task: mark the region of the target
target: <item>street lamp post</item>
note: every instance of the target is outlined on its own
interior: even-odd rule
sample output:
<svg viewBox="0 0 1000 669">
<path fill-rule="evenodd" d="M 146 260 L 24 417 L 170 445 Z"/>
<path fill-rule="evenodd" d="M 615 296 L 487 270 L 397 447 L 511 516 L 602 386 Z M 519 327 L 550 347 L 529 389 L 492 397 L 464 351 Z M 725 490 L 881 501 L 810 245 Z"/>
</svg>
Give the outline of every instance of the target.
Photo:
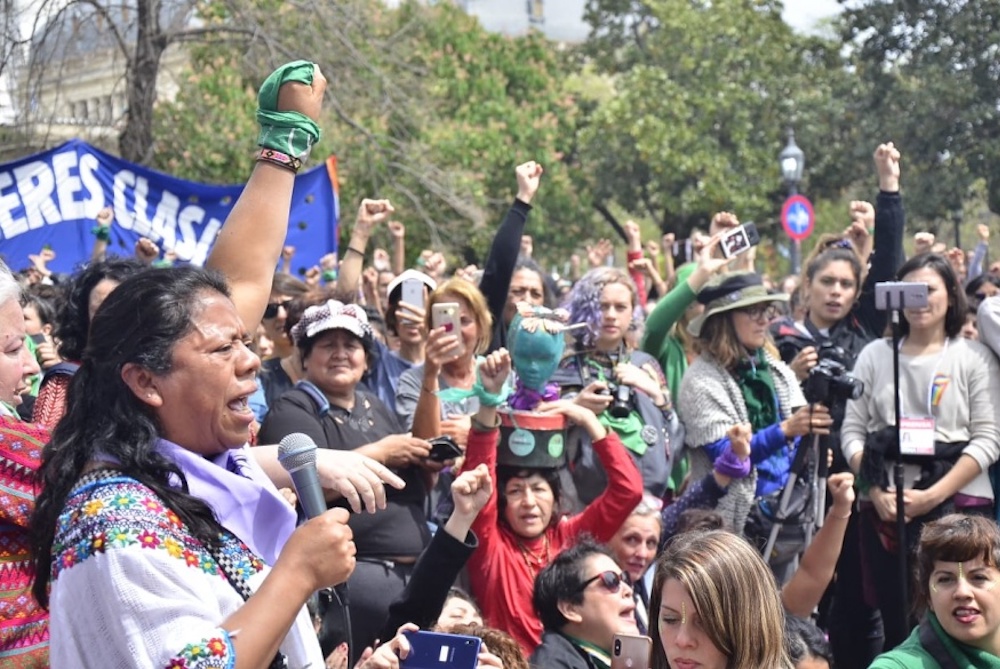
<svg viewBox="0 0 1000 669">
<path fill-rule="evenodd" d="M 789 128 L 787 134 L 788 140 L 786 145 L 779 155 L 779 163 L 783 179 L 790 196 L 798 194 L 798 187 L 802 179 L 805 161 L 804 153 L 795 143 L 793 129 Z M 790 250 L 792 273 L 797 275 L 801 269 L 801 248 L 800 243 L 797 239 L 791 241 Z"/>
<path fill-rule="evenodd" d="M 962 248 L 961 243 L 961 227 L 964 217 L 964 213 L 961 207 L 953 211 L 954 234 L 955 238 L 955 248 Z"/>
</svg>

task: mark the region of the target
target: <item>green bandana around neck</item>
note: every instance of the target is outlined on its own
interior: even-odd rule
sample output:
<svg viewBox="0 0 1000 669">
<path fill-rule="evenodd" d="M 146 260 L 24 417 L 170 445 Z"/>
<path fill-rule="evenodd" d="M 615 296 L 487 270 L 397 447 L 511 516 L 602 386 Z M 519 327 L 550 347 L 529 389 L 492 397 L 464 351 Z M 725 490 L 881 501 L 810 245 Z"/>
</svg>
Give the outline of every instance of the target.
<svg viewBox="0 0 1000 669">
<path fill-rule="evenodd" d="M 611 415 L 610 408 L 598 415 L 599 422 L 607 429 L 616 433 L 624 446 L 641 458 L 650 447 L 643 439 L 641 435 L 644 424 L 638 412 L 634 409 L 625 418 L 617 418 Z M 598 379 L 603 382 L 608 383 L 604 367 L 595 361 L 591 360 L 586 363 L 595 371 Z"/>
<path fill-rule="evenodd" d="M 575 646 L 588 655 L 598 669 L 610 669 L 610 663 L 611 659 L 609 653 L 593 644 L 571 636 L 565 635 L 571 642 Z"/>
<path fill-rule="evenodd" d="M 777 407 L 775 385 L 771 370 L 762 350 L 758 350 L 753 356 L 738 365 L 735 374 L 736 380 L 740 387 L 746 405 L 748 417 L 754 433 L 777 422 L 779 417 Z"/>
<path fill-rule="evenodd" d="M 961 642 L 948 635 L 943 628 L 933 611 L 928 611 L 925 620 L 918 626 L 918 630 L 925 625 L 929 625 L 934 635 L 957 665 L 971 669 L 1000 669 L 1000 658 L 987 651 Z"/>
</svg>

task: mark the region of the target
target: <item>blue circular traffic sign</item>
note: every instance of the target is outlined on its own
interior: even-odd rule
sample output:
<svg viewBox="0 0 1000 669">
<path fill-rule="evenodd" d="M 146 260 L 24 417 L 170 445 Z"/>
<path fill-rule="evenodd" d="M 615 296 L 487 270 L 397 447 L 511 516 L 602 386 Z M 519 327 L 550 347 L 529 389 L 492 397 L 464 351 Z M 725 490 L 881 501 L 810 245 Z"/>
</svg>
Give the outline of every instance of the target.
<svg viewBox="0 0 1000 669">
<path fill-rule="evenodd" d="M 801 241 L 809 237 L 814 229 L 815 217 L 813 206 L 807 198 L 801 195 L 792 195 L 784 202 L 781 215 L 781 222 L 786 233 L 792 240 Z"/>
</svg>

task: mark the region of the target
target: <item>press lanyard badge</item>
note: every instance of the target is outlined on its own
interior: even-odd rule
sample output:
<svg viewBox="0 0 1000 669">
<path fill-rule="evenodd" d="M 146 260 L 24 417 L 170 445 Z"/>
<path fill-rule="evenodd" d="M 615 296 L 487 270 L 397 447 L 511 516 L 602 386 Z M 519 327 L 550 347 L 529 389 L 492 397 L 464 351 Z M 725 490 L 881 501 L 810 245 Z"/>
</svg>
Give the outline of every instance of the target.
<svg viewBox="0 0 1000 669">
<path fill-rule="evenodd" d="M 933 456 L 935 452 L 935 421 L 934 417 L 916 418 L 905 418 L 900 419 L 900 441 L 899 448 L 901 455 Z"/>
</svg>

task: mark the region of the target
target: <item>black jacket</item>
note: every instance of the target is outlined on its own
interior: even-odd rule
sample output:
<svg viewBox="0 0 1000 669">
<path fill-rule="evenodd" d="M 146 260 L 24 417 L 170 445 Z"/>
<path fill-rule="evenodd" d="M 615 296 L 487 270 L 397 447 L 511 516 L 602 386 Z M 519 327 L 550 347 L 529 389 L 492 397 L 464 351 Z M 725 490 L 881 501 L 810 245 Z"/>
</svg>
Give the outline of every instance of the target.
<svg viewBox="0 0 1000 669">
<path fill-rule="evenodd" d="M 529 663 L 532 669 L 599 669 L 593 662 L 588 654 L 572 643 L 569 638 L 560 633 L 547 630 L 543 632 L 541 645 L 536 648 L 529 659 Z"/>
</svg>

